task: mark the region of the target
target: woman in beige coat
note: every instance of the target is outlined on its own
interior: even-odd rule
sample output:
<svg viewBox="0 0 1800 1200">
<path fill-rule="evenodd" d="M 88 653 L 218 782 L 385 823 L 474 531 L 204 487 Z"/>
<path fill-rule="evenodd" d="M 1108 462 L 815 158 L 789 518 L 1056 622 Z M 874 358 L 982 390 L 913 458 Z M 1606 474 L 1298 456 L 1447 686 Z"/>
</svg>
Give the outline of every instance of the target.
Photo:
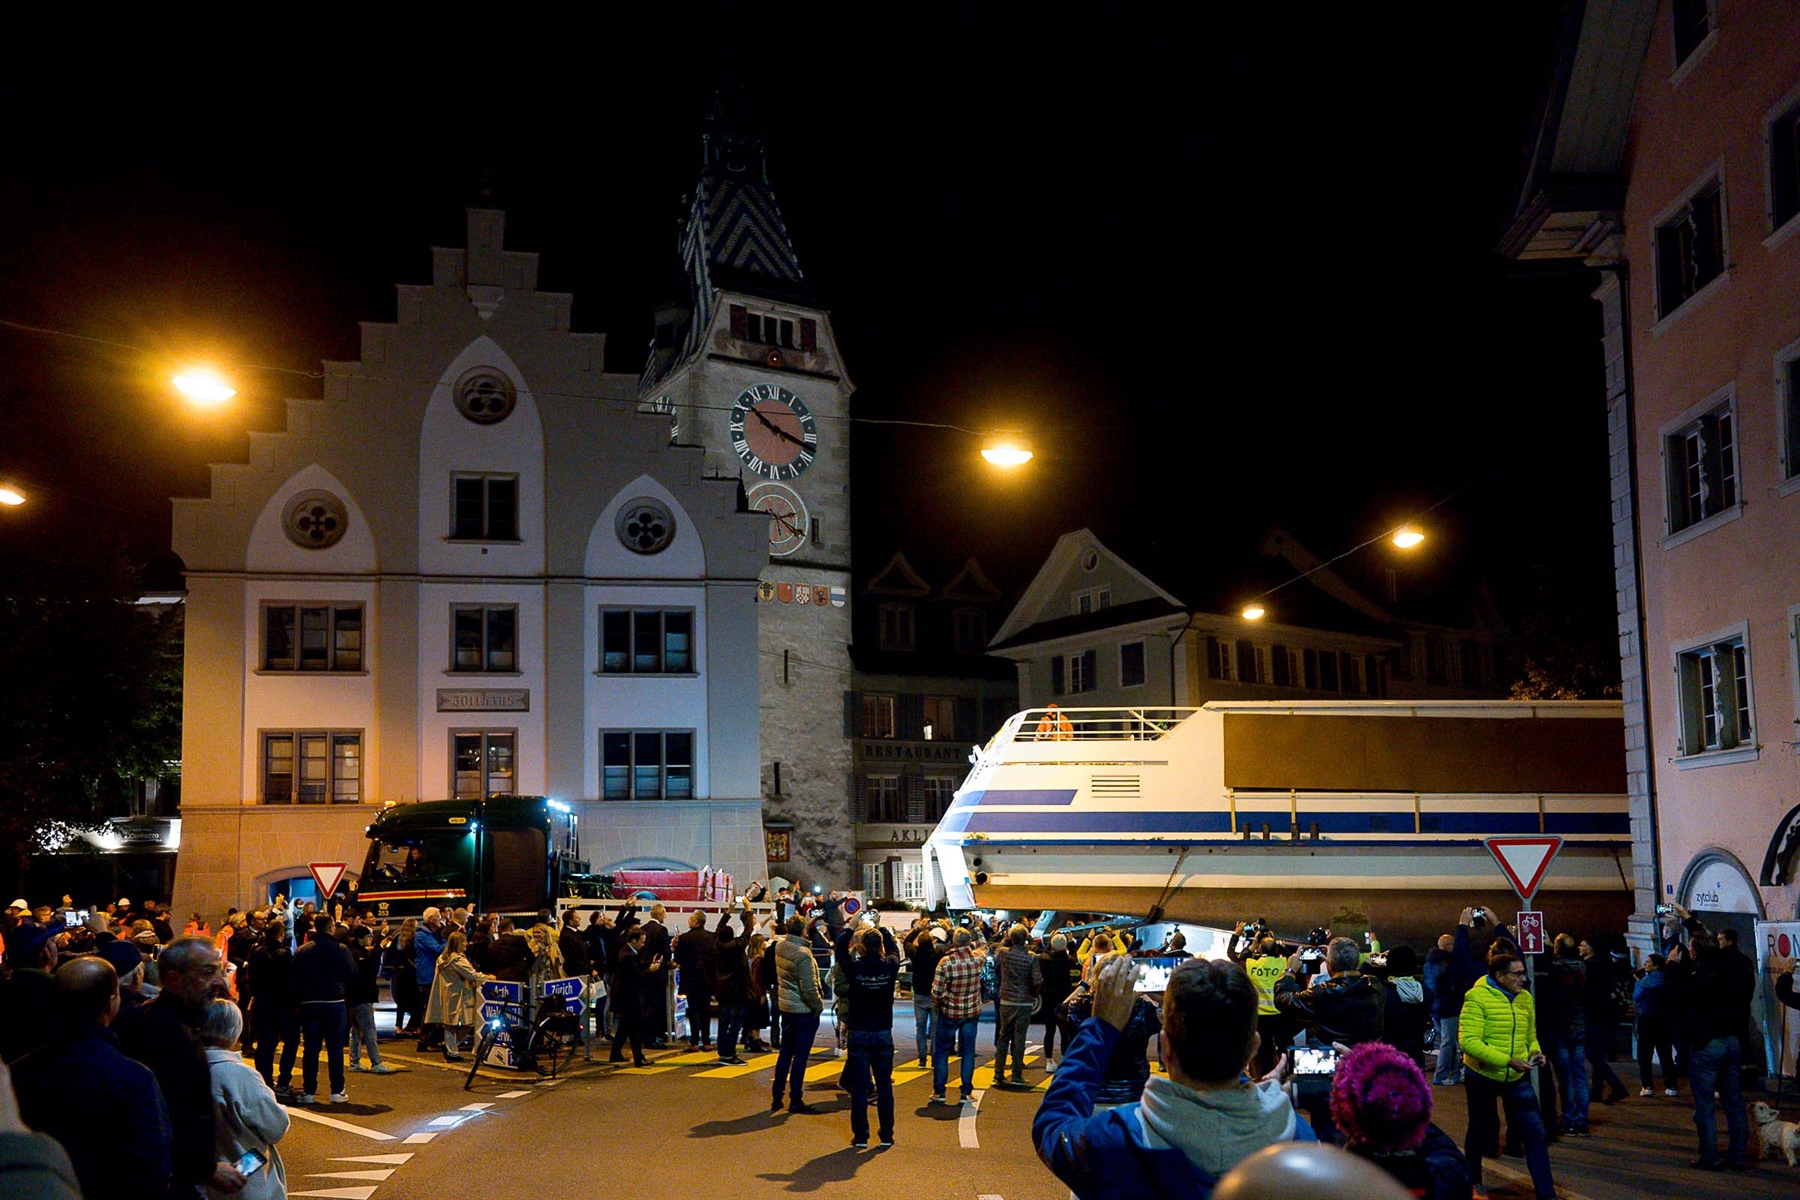
<svg viewBox="0 0 1800 1200">
<path fill-rule="evenodd" d="M 477 1022 L 480 1001 L 479 986 L 495 978 L 477 970 L 466 956 L 466 936 L 460 931 L 450 933 L 439 959 L 424 1017 L 425 1025 L 441 1024 L 445 1031 L 444 1055 L 448 1061 L 462 1061 L 462 1057 L 457 1051 L 464 1037 Z"/>
<path fill-rule="evenodd" d="M 290 1118 L 269 1087 L 235 1048 L 242 1031 L 242 1014 L 235 1004 L 221 1000 L 207 1005 L 200 1032 L 209 1068 L 215 1119 L 215 1153 L 218 1161 L 237 1164 L 247 1152 L 254 1151 L 264 1158 L 264 1165 L 246 1173 L 247 1182 L 241 1190 L 230 1194 L 237 1200 L 286 1200 L 285 1168 L 275 1146 L 288 1130 Z M 228 1194 L 210 1189 L 207 1195 L 219 1200 Z"/>
</svg>

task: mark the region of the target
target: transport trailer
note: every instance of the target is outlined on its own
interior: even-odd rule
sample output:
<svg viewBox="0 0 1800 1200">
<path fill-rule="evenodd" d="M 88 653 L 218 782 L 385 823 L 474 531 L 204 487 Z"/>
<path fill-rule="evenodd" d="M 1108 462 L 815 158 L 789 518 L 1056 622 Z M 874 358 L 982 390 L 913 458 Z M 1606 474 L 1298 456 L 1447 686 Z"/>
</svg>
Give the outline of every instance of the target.
<svg viewBox="0 0 1800 1200">
<path fill-rule="evenodd" d="M 1484 904 L 1508 922 L 1518 905 L 1482 843 L 1491 836 L 1553 834 L 1565 840 L 1536 901 L 1556 929 L 1619 930 L 1632 909 L 1630 828 L 1625 794 L 1622 705 L 1612 701 L 1354 702 L 1214 702 L 1198 708 L 1035 708 L 1016 714 L 973 756 L 974 767 L 923 848 L 928 906 L 945 900 L 951 909 L 1079 910 L 1231 928 L 1239 920 L 1266 918 L 1277 928 L 1306 929 L 1329 923 L 1339 911 L 1360 914 L 1383 941 L 1422 940 L 1452 928 L 1462 907 Z"/>
</svg>

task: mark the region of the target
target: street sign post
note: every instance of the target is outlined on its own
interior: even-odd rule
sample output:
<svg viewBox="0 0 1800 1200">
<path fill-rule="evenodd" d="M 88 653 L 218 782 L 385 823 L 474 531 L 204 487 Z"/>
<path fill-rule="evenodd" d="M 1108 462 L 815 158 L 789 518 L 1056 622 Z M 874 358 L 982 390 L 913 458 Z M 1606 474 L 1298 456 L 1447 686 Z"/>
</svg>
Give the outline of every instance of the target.
<svg viewBox="0 0 1800 1200">
<path fill-rule="evenodd" d="M 541 990 L 544 998 L 561 997 L 565 1003 L 567 1012 L 579 1016 L 585 1011 L 585 1003 L 582 998 L 583 982 L 578 976 L 544 981 Z"/>
<path fill-rule="evenodd" d="M 319 891 L 318 907 L 321 912 L 328 911 L 329 900 L 343 877 L 346 867 L 345 863 L 324 863 L 315 862 L 307 864 Z"/>
</svg>

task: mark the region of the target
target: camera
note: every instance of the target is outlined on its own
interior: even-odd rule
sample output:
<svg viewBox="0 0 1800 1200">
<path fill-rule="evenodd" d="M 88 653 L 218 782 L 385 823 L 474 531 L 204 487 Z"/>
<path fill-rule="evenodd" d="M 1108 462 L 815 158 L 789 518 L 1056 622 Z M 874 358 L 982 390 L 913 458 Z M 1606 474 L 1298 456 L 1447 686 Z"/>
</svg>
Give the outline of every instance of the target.
<svg viewBox="0 0 1800 1200">
<path fill-rule="evenodd" d="M 1477 905 L 1472 908 L 1470 922 L 1472 928 L 1481 928 L 1489 922 L 1489 913 L 1485 907 Z"/>
<path fill-rule="evenodd" d="M 1339 1053 L 1334 1046 L 1295 1046 L 1290 1051 L 1293 1077 L 1296 1092 L 1303 1096 L 1316 1096 L 1328 1093 L 1339 1061 Z"/>
<path fill-rule="evenodd" d="M 1655 915 L 1660 917 L 1674 914 L 1674 904 L 1660 903 L 1655 906 Z"/>
</svg>

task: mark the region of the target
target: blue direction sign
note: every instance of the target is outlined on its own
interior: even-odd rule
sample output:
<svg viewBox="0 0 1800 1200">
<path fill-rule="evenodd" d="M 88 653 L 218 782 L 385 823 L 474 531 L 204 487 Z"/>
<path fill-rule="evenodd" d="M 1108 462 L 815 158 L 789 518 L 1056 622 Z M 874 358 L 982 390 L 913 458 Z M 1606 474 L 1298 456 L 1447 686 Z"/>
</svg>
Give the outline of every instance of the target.
<svg viewBox="0 0 1800 1200">
<path fill-rule="evenodd" d="M 505 1017 L 509 1020 L 516 1023 L 522 1018 L 522 1010 L 521 1006 L 498 1001 L 484 1001 L 481 1005 L 479 1011 L 480 1019 L 484 1023 L 500 1017 Z"/>
<path fill-rule="evenodd" d="M 516 982 L 502 981 L 489 981 L 481 984 L 481 995 L 484 1000 L 503 1001 L 515 1004 L 522 1004 L 524 999 L 524 985 Z"/>
<path fill-rule="evenodd" d="M 562 997 L 568 1012 L 579 1016 L 585 1011 L 585 1003 L 582 998 L 583 982 L 578 976 L 544 981 L 541 987 L 543 997 Z"/>
</svg>

